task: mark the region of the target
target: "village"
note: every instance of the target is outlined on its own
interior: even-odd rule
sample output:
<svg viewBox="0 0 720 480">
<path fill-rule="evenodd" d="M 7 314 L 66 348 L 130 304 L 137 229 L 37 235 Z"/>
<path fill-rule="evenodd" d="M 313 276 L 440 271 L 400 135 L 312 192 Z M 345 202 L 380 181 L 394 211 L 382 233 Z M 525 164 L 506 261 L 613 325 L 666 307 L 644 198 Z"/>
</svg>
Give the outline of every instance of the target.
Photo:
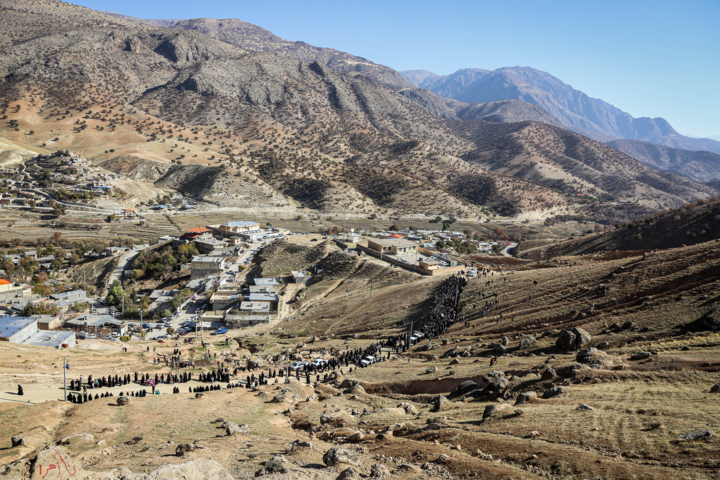
<svg viewBox="0 0 720 480">
<path fill-rule="evenodd" d="M 464 272 L 472 276 L 477 274 L 477 267 L 453 247 L 490 256 L 506 254 L 511 242 L 483 242 L 466 233 L 450 230 L 447 223 L 439 230 L 398 229 L 394 225 L 384 232 L 350 228 L 348 233 L 297 232 L 252 221 L 232 221 L 189 228 L 181 235 L 163 235 L 153 244 L 111 245 L 100 251 L 77 252 L 47 247 L 43 249 L 15 249 L 2 255 L 0 287 L 0 340 L 69 349 L 82 340 L 99 338 L 114 341 L 189 339 L 261 325 L 272 327 L 296 314 L 303 289 L 322 281 L 325 268 L 320 262 L 265 278 L 262 273 L 263 250 L 276 241 L 304 245 L 328 244 L 350 256 L 371 257 L 384 264 L 427 276 L 447 275 Z M 61 279 L 75 278 L 82 265 L 108 260 L 115 267 L 105 281 L 105 288 L 87 287 L 81 282 L 70 283 Z M 162 264 L 163 276 L 149 272 L 158 266 L 155 262 Z"/>
</svg>

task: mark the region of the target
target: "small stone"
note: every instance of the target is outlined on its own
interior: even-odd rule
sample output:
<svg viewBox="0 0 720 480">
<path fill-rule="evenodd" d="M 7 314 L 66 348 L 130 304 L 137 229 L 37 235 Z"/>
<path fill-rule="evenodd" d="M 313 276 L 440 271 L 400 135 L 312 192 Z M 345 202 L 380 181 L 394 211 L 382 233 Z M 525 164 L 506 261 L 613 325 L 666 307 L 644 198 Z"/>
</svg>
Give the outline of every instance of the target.
<svg viewBox="0 0 720 480">
<path fill-rule="evenodd" d="M 580 404 L 577 409 L 580 410 L 594 410 L 596 409 L 588 405 L 584 404 Z"/>
<path fill-rule="evenodd" d="M 447 464 L 449 460 L 449 457 L 445 454 L 441 454 L 436 461 L 436 463 L 441 464 Z"/>
<path fill-rule="evenodd" d="M 25 438 L 21 436 L 13 436 L 11 439 L 11 443 L 12 447 L 24 446 L 28 446 Z"/>
<path fill-rule="evenodd" d="M 703 438 L 709 438 L 715 436 L 714 432 L 710 430 L 705 429 L 703 430 L 698 430 L 687 434 L 679 435 L 678 440 L 682 441 L 695 440 Z"/>
</svg>

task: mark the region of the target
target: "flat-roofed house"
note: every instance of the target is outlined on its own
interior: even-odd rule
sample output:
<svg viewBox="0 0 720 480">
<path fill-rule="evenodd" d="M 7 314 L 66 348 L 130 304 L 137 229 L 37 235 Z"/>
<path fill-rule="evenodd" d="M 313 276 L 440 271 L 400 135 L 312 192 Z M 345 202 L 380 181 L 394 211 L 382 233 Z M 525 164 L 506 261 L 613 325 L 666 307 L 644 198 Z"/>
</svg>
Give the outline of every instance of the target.
<svg viewBox="0 0 720 480">
<path fill-rule="evenodd" d="M 418 251 L 418 244 L 402 238 L 387 238 L 383 239 L 375 238 L 368 238 L 368 248 L 382 254 L 401 255 L 416 254 Z"/>
</svg>

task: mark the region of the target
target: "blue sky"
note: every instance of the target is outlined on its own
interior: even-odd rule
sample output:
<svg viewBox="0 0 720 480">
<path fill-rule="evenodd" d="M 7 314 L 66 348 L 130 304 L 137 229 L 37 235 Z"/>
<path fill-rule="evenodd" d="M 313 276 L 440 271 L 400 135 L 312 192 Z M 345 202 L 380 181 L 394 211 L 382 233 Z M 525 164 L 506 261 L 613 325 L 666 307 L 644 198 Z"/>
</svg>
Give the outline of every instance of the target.
<svg viewBox="0 0 720 480">
<path fill-rule="evenodd" d="M 493 69 L 505 66 L 529 66 L 546 71 L 593 97 L 600 98 L 637 117 L 664 117 L 682 134 L 696 136 L 720 135 L 720 0 L 653 1 L 605 0 L 600 2 L 519 0 L 491 1 L 406 1 L 236 0 L 190 1 L 186 0 L 75 0 L 78 4 L 98 10 L 113 11 L 141 18 L 237 18 L 260 26 L 284 38 L 345 51 L 400 70 L 425 69 L 444 75 L 466 67 Z"/>
</svg>

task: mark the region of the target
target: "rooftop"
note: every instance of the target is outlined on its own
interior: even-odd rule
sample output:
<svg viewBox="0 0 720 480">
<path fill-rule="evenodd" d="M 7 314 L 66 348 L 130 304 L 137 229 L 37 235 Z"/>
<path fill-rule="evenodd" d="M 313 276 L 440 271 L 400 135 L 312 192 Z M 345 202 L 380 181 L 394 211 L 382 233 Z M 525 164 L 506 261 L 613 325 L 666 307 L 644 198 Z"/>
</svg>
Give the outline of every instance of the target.
<svg viewBox="0 0 720 480">
<path fill-rule="evenodd" d="M 255 226 L 259 226 L 259 223 L 250 221 L 229 221 L 224 224 L 225 225 L 231 227 L 244 227 Z"/>
<path fill-rule="evenodd" d="M 387 238 L 385 239 L 369 239 L 369 243 L 370 242 L 386 247 L 392 246 L 399 247 L 412 247 L 417 246 L 417 243 L 407 240 L 403 238 Z"/>
<path fill-rule="evenodd" d="M 197 256 L 192 259 L 192 263 L 221 263 L 224 259 L 224 257 L 216 256 Z"/>
<path fill-rule="evenodd" d="M 208 232 L 211 232 L 211 230 L 207 228 L 203 227 L 193 227 L 195 228 L 186 229 L 185 232 L 192 233 L 200 234 Z"/>
<path fill-rule="evenodd" d="M 0 337 L 11 337 L 11 336 L 27 327 L 36 321 L 34 318 L 28 317 L 2 316 L 0 319 Z"/>
<path fill-rule="evenodd" d="M 74 332 L 62 331 L 39 331 L 31 336 L 22 343 L 37 346 L 56 347 L 64 343 L 66 343 L 74 336 Z"/>
</svg>

